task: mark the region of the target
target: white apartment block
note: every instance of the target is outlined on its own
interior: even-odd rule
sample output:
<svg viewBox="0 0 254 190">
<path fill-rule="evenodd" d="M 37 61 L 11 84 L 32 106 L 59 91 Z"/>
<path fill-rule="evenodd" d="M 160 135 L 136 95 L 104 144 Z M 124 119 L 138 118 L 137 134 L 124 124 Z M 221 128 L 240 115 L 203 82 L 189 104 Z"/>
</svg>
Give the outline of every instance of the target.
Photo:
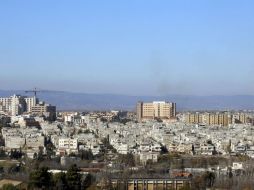
<svg viewBox="0 0 254 190">
<path fill-rule="evenodd" d="M 56 154 L 59 155 L 63 155 L 73 153 L 77 153 L 78 151 L 78 141 L 77 139 L 65 138 L 59 138 L 58 145 L 58 150 Z"/>
<path fill-rule="evenodd" d="M 32 111 L 32 107 L 36 105 L 37 101 L 35 96 L 33 97 L 27 97 L 25 98 L 26 106 L 26 111 L 30 113 Z"/>
<path fill-rule="evenodd" d="M 37 104 L 38 100 L 35 96 L 31 97 L 27 97 L 13 94 L 15 95 L 12 96 L 7 98 L 0 98 L 0 112 L 6 113 L 10 115 L 15 116 L 23 114 L 25 112 L 31 113 L 37 115 L 46 117 L 46 119 L 53 121 L 56 119 L 56 107 L 49 104 L 45 104 L 44 102 Z"/>
<path fill-rule="evenodd" d="M 126 155 L 129 151 L 129 149 L 128 144 L 120 143 L 119 144 L 115 144 L 114 148 L 116 148 L 117 152 L 120 154 L 125 154 Z"/>
<path fill-rule="evenodd" d="M 5 147 L 8 149 L 17 149 L 21 148 L 25 145 L 26 141 L 27 140 L 23 137 L 17 136 L 7 136 L 5 139 Z"/>
<path fill-rule="evenodd" d="M 0 98 L 0 111 L 5 112 L 9 112 L 11 109 L 11 98 Z"/>
<path fill-rule="evenodd" d="M 38 149 L 40 147 L 44 147 L 45 143 L 45 139 L 44 136 L 27 136 L 26 139 L 26 144 L 27 148 L 34 148 Z"/>
<path fill-rule="evenodd" d="M 66 123 L 69 122 L 73 122 L 74 120 L 74 115 L 66 115 L 65 117 L 64 115 L 64 120 Z"/>
<path fill-rule="evenodd" d="M 13 95 L 11 98 L 11 115 L 13 115 L 13 116 L 22 114 L 25 110 L 25 101 L 23 97 L 18 95 Z"/>
<path fill-rule="evenodd" d="M 77 149 L 78 145 L 78 140 L 76 139 L 64 138 L 60 138 L 59 140 L 58 147 L 59 145 L 59 149 Z"/>
<path fill-rule="evenodd" d="M 5 98 L 0 98 L 0 111 L 11 114 L 13 116 L 19 115 L 26 111 L 29 112 L 31 112 L 32 107 L 36 105 L 36 97 L 24 97 L 19 95 L 15 95 L 15 93 L 13 96 Z"/>
<path fill-rule="evenodd" d="M 150 160 L 153 162 L 157 162 L 158 160 L 159 153 L 157 152 L 141 152 L 140 155 L 140 162 L 144 164 L 146 164 L 147 161 Z"/>
</svg>

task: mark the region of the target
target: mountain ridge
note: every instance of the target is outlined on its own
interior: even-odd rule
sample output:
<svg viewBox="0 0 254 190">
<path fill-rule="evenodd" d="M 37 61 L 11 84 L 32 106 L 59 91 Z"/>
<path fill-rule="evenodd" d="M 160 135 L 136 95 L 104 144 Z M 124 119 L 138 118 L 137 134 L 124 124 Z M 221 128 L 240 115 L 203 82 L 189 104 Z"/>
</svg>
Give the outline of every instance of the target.
<svg viewBox="0 0 254 190">
<path fill-rule="evenodd" d="M 111 109 L 120 110 L 127 110 L 131 111 L 135 109 L 135 106 L 138 101 L 154 101 L 159 100 L 176 102 L 178 111 L 210 110 L 254 110 L 254 95 L 211 95 L 207 96 L 191 95 L 176 95 L 154 96 L 139 96 L 131 95 L 109 94 L 86 93 L 78 92 L 56 91 L 43 91 L 43 93 L 38 93 L 38 98 L 43 101 L 57 106 L 58 110 L 80 110 L 78 111 L 87 110 L 113 110 Z M 0 97 L 6 97 L 10 96 L 14 94 L 18 94 L 27 96 L 31 96 L 33 93 L 26 93 L 22 90 L 0 90 Z"/>
</svg>

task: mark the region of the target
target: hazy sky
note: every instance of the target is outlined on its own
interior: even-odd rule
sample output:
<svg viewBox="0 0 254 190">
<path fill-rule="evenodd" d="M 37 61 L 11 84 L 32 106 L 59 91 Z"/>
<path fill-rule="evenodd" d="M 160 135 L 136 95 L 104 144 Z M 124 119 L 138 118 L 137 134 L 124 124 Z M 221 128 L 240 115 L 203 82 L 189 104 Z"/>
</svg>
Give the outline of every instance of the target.
<svg viewBox="0 0 254 190">
<path fill-rule="evenodd" d="M 86 0 L 79 1 L 25 0 L 7 1 L 1 0 L 0 5 L 0 89 L 30 89 L 36 86 L 42 89 L 61 90 L 95 93 L 110 93 L 140 95 L 190 94 L 215 95 L 254 94 L 254 0 L 199 0 L 114 0 Z"/>
</svg>

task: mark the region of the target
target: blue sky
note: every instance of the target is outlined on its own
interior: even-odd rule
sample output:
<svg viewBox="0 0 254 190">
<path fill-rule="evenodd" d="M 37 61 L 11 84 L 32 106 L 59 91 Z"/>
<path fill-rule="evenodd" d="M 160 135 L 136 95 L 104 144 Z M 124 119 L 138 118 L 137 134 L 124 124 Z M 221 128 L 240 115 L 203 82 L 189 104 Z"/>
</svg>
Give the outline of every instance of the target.
<svg viewBox="0 0 254 190">
<path fill-rule="evenodd" d="M 194 0 L 190 1 L 184 0 L 121 0 L 63 1 L 41 1 L 15 0 L 13 1 L 0 1 L 0 89 L 29 89 L 36 86 L 42 89 L 95 93 L 112 93 L 134 95 L 155 95 L 178 94 L 207 95 L 221 95 L 254 94 L 254 1 L 214 0 Z"/>
</svg>

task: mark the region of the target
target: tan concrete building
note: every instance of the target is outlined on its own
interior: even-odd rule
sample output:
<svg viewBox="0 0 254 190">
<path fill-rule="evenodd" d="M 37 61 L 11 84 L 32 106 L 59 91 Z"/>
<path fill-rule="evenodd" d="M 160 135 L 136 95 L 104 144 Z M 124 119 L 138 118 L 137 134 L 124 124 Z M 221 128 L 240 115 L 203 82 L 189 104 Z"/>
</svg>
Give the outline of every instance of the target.
<svg viewBox="0 0 254 190">
<path fill-rule="evenodd" d="M 168 119 L 175 118 L 176 114 L 176 104 L 174 103 L 162 101 L 157 101 L 153 102 L 147 103 L 142 102 L 138 102 L 136 107 L 137 117 L 138 121 L 140 121 L 148 119 L 157 119 L 155 118 L 162 119 Z"/>
<path fill-rule="evenodd" d="M 222 113 L 211 113 L 207 114 L 207 123 L 205 124 L 212 125 L 218 125 L 227 126 L 231 124 L 232 124 L 232 119 L 233 121 L 232 115 L 226 112 Z"/>
<path fill-rule="evenodd" d="M 249 118 L 247 114 L 243 113 L 236 113 L 238 114 L 234 114 L 233 119 L 234 117 L 234 122 L 237 123 L 249 123 Z"/>
<path fill-rule="evenodd" d="M 49 104 L 44 104 L 46 103 L 42 102 L 38 104 L 35 104 L 37 105 L 31 107 L 31 113 L 37 115 L 41 116 L 45 116 L 47 120 L 54 121 L 56 118 L 56 107 Z"/>
<path fill-rule="evenodd" d="M 198 113 L 189 113 L 185 114 L 185 122 L 189 124 L 199 124 L 214 125 L 218 125 L 227 126 L 230 124 L 232 124 L 233 118 L 232 114 L 230 114 L 226 112 L 208 113 L 200 113 L 196 112 Z"/>
<path fill-rule="evenodd" d="M 204 115 L 197 112 L 198 113 L 189 113 L 185 115 L 185 119 L 186 123 L 193 124 L 205 123 L 204 122 Z"/>
<path fill-rule="evenodd" d="M 118 179 L 112 179 L 112 184 L 115 189 L 120 189 L 122 188 L 128 190 L 179 190 L 186 186 L 190 187 L 191 185 L 191 177 L 187 178 L 185 177 L 181 177 L 179 178 L 171 178 L 173 179 L 167 178 L 136 178 L 125 180 L 125 182 L 122 181 L 124 180 Z M 104 189 L 108 189 L 108 187 L 104 185 Z M 100 187 L 102 185 L 101 183 Z"/>
</svg>

